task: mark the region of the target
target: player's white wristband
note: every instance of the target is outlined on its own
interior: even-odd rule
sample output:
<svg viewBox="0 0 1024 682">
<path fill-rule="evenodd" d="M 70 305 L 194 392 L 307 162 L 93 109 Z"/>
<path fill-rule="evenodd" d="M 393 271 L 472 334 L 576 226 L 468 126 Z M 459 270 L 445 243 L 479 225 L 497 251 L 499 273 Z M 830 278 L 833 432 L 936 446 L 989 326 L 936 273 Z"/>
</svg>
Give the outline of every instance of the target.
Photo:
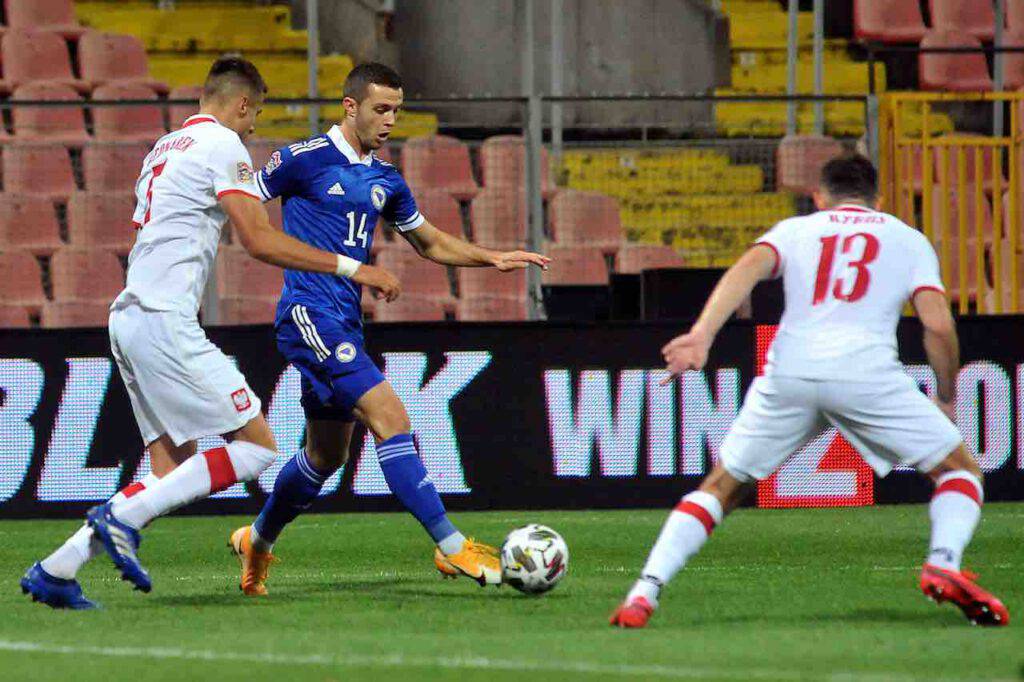
<svg viewBox="0 0 1024 682">
<path fill-rule="evenodd" d="M 337 267 L 335 273 L 338 277 L 344 277 L 348 278 L 353 276 L 361 265 L 361 262 L 355 259 L 339 254 L 337 254 Z"/>
</svg>

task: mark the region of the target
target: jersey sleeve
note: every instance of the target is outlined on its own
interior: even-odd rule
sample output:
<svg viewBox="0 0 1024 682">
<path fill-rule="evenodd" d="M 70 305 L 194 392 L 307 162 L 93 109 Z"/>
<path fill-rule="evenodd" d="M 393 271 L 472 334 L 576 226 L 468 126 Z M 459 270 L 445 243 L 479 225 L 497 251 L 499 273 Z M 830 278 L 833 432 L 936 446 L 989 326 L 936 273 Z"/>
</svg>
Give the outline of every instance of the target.
<svg viewBox="0 0 1024 682">
<path fill-rule="evenodd" d="M 910 281 L 908 295 L 911 300 L 921 290 L 934 290 L 945 294 L 945 288 L 941 279 L 939 263 L 935 250 L 927 239 L 922 235 L 917 240 L 916 254 Z"/>
<path fill-rule="evenodd" d="M 753 245 L 762 245 L 768 247 L 774 253 L 775 259 L 775 264 L 771 273 L 772 280 L 782 275 L 784 271 L 786 262 L 786 255 L 789 250 L 789 230 L 786 222 L 781 222 L 776 225 L 770 230 L 755 241 Z"/>
<path fill-rule="evenodd" d="M 396 170 L 393 174 L 395 190 L 386 202 L 381 214 L 384 219 L 395 229 L 400 232 L 406 232 L 417 228 L 425 222 L 424 218 L 419 212 L 415 200 L 409 187 L 399 173 Z"/>
<path fill-rule="evenodd" d="M 300 163 L 292 153 L 290 148 L 286 146 L 273 152 L 270 158 L 264 167 L 256 173 L 256 186 L 261 197 L 265 202 L 291 193 L 299 175 Z"/>
<path fill-rule="evenodd" d="M 247 149 L 236 136 L 228 137 L 226 136 L 215 144 L 210 156 L 210 166 L 215 194 L 218 200 L 227 194 L 240 193 L 259 199 L 255 183 L 251 158 Z"/>
</svg>

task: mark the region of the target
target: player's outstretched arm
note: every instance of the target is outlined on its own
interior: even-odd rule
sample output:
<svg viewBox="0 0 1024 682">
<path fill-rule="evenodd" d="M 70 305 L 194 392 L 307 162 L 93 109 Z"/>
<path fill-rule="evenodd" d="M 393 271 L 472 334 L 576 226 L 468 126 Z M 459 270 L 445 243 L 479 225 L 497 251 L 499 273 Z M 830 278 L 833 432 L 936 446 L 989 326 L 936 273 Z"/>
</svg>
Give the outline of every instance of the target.
<svg viewBox="0 0 1024 682">
<path fill-rule="evenodd" d="M 401 234 L 410 242 L 421 256 L 438 263 L 447 265 L 471 267 L 495 267 L 502 271 L 507 271 L 525 268 L 532 264 L 545 269 L 552 259 L 540 254 L 523 251 L 512 251 L 504 252 L 488 249 L 447 234 L 426 221 L 417 228 Z"/>
<path fill-rule="evenodd" d="M 935 373 L 937 380 L 936 403 L 951 420 L 955 420 L 956 379 L 960 362 L 958 337 L 955 323 L 944 293 L 932 289 L 922 289 L 915 294 L 912 301 L 924 329 L 923 342 L 929 363 Z"/>
<path fill-rule="evenodd" d="M 400 284 L 395 277 L 382 268 L 359 263 L 345 257 L 313 247 L 278 230 L 271 224 L 265 208 L 258 199 L 239 193 L 232 193 L 222 196 L 220 203 L 231 221 L 242 245 L 252 257 L 267 263 L 288 269 L 339 275 L 375 289 L 388 301 L 394 300 L 400 294 Z"/>
<path fill-rule="evenodd" d="M 708 352 L 717 333 L 728 319 L 748 296 L 758 282 L 769 277 L 776 265 L 775 256 L 770 247 L 758 244 L 751 248 L 723 275 L 710 296 L 700 316 L 689 332 L 672 339 L 662 350 L 669 376 L 662 383 L 667 383 L 683 371 L 701 369 L 707 361 Z"/>
</svg>

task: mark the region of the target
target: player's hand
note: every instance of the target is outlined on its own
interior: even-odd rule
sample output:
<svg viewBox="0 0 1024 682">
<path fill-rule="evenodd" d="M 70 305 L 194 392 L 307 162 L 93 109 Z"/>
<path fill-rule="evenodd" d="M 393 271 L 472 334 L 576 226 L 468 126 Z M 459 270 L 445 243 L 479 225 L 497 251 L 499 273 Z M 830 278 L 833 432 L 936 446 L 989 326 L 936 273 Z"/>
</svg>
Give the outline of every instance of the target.
<svg viewBox="0 0 1024 682">
<path fill-rule="evenodd" d="M 954 401 L 944 401 L 937 397 L 933 397 L 933 401 L 939 408 L 952 422 L 956 423 L 956 407 Z"/>
<path fill-rule="evenodd" d="M 401 286 L 399 280 L 388 271 L 378 266 L 364 265 L 360 266 L 351 279 L 364 286 L 370 287 L 374 298 L 383 299 L 388 302 L 392 302 L 398 298 L 401 292 Z"/>
<path fill-rule="evenodd" d="M 513 270 L 526 268 L 532 264 L 546 270 L 552 259 L 540 254 L 522 251 L 511 251 L 498 254 L 494 261 L 494 265 L 499 271 L 506 272 Z"/>
<path fill-rule="evenodd" d="M 662 348 L 662 352 L 666 365 L 666 371 L 670 374 L 661 381 L 662 385 L 670 383 L 673 379 L 686 370 L 701 370 L 706 363 L 711 342 L 707 335 L 697 329 L 693 329 L 689 332 L 676 337 Z"/>
</svg>

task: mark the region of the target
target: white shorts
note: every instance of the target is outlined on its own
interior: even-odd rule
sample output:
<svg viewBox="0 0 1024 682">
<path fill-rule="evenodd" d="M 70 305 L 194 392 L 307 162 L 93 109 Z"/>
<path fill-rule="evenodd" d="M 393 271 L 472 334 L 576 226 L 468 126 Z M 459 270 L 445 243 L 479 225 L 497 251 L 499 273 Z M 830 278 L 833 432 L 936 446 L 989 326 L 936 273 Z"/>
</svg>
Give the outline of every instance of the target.
<svg viewBox="0 0 1024 682">
<path fill-rule="evenodd" d="M 143 440 L 147 445 L 166 433 L 178 445 L 206 436 L 221 435 L 237 430 L 260 414 L 261 404 L 233 362 L 208 340 L 197 319 L 177 313 L 145 310 L 135 304 L 110 312 L 109 325 L 112 352 L 126 386 Z"/>
<path fill-rule="evenodd" d="M 841 432 L 879 476 L 885 476 L 896 465 L 911 466 L 922 472 L 931 471 L 963 441 L 955 426 L 906 374 L 895 373 L 874 382 L 851 382 L 821 381 L 784 377 L 757 377 L 752 384 L 740 412 L 721 446 L 720 459 L 726 470 L 741 482 L 767 478 L 782 465 L 788 457 L 831 425 Z"/>
</svg>

